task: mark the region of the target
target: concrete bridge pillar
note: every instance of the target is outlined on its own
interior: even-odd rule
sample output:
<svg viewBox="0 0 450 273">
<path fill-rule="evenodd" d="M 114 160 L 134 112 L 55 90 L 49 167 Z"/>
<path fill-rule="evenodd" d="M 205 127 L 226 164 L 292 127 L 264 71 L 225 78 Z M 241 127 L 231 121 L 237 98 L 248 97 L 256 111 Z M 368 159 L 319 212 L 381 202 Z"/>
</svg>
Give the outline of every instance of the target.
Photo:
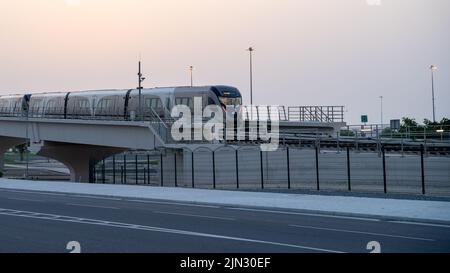
<svg viewBox="0 0 450 273">
<path fill-rule="evenodd" d="M 8 151 L 8 149 L 12 148 L 19 145 L 26 143 L 27 141 L 26 139 L 20 138 L 8 137 L 0 136 L 0 171 L 3 171 L 4 169 L 4 153 Z"/>
<path fill-rule="evenodd" d="M 101 146 L 88 145 L 64 143 L 45 141 L 43 146 L 38 153 L 38 155 L 54 159 L 64 164 L 70 171 L 70 177 L 72 182 L 90 182 L 90 173 L 92 166 L 96 164 L 103 159 L 111 156 L 115 154 L 121 153 L 127 150 L 126 148 L 117 148 Z"/>
</svg>

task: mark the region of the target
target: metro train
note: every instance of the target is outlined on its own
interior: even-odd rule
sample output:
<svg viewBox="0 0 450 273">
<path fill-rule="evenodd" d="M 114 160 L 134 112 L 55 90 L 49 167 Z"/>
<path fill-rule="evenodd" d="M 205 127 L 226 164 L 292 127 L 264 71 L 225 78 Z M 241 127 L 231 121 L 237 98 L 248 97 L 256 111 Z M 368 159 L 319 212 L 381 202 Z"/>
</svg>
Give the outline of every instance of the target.
<svg viewBox="0 0 450 273">
<path fill-rule="evenodd" d="M 38 117 L 72 119 L 109 118 L 114 119 L 133 120 L 139 109 L 139 89 L 132 89 L 130 90 L 106 90 L 50 93 L 0 96 L 0 116 L 17 116 L 39 118 Z M 160 88 L 142 89 L 141 94 L 141 98 L 142 116 L 147 117 L 157 115 L 162 119 L 169 118 L 171 109 L 176 105 L 185 105 L 193 109 L 194 97 L 201 97 L 203 102 L 203 107 L 210 105 L 216 105 L 221 106 L 224 110 L 229 105 L 238 106 L 242 105 L 242 96 L 238 89 L 230 86 L 206 86 L 204 87 L 182 87 Z"/>
</svg>

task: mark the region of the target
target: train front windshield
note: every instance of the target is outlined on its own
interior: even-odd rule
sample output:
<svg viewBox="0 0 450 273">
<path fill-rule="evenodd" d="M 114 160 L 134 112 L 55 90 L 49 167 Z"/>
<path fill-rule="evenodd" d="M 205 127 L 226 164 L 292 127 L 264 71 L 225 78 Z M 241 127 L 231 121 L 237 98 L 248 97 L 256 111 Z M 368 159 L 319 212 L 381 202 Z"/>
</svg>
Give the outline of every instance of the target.
<svg viewBox="0 0 450 273">
<path fill-rule="evenodd" d="M 242 104 L 242 98 L 240 97 L 233 98 L 231 97 L 219 97 L 220 100 L 223 105 L 228 106 L 241 106 Z"/>
</svg>

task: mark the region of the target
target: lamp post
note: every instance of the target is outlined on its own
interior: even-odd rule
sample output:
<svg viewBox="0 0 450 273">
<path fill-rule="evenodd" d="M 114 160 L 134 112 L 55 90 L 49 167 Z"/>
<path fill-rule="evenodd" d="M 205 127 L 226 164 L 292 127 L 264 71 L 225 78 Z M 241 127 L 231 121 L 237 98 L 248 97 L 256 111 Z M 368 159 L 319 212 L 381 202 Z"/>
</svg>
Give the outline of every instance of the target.
<svg viewBox="0 0 450 273">
<path fill-rule="evenodd" d="M 433 116 L 433 121 L 435 124 L 436 120 L 435 105 L 435 98 L 434 81 L 434 73 L 437 69 L 437 66 L 433 65 L 431 65 L 430 68 L 431 72 L 431 76 L 432 92 L 432 98 Z"/>
<path fill-rule="evenodd" d="M 139 103 L 138 107 L 139 115 L 141 122 L 144 118 L 142 108 L 142 92 L 143 86 L 142 88 L 142 83 L 145 79 L 145 78 L 141 72 L 141 61 L 139 61 L 138 68 L 138 84 L 139 82 L 138 90 L 139 92 L 138 105 Z"/>
<path fill-rule="evenodd" d="M 250 59 L 250 104 L 253 105 L 253 56 L 254 48 L 252 47 L 250 47 L 246 50 L 249 51 Z"/>
<path fill-rule="evenodd" d="M 190 86 L 193 87 L 193 73 L 194 67 L 192 66 L 189 67 L 190 71 Z"/>
<path fill-rule="evenodd" d="M 381 120 L 381 129 L 383 129 L 383 121 L 384 123 L 383 114 L 383 98 L 385 97 L 381 96 L 379 97 L 380 99 L 380 104 L 381 110 L 380 108 L 381 112 L 380 113 L 381 117 L 380 122 Z"/>
<path fill-rule="evenodd" d="M 254 48 L 252 47 L 250 47 L 246 50 L 249 51 L 250 63 L 250 98 L 251 118 L 253 121 L 253 56 Z"/>
</svg>

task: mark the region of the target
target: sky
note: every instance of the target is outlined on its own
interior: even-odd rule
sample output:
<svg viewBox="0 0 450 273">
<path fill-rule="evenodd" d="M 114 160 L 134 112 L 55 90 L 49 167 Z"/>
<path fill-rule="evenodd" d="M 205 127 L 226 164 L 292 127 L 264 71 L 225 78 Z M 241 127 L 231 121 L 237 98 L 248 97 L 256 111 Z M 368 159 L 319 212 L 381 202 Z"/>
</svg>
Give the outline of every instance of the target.
<svg viewBox="0 0 450 273">
<path fill-rule="evenodd" d="M 436 108 L 437 119 L 450 116 L 450 0 L 0 0 L 0 94 L 132 88 L 137 86 L 137 61 L 142 58 L 145 87 L 184 86 L 190 83 L 189 66 L 194 66 L 194 85 L 224 84 L 237 87 L 242 91 L 245 103 L 249 104 L 249 54 L 245 49 L 254 46 L 254 103 L 260 105 L 342 105 L 346 107 L 345 119 L 350 124 L 360 124 L 360 116 L 367 113 L 370 123 L 379 123 L 381 118 L 380 95 L 384 98 L 384 122 L 408 116 L 421 121 L 432 116 L 430 64 L 435 64 L 438 68 L 435 74 Z"/>
</svg>

